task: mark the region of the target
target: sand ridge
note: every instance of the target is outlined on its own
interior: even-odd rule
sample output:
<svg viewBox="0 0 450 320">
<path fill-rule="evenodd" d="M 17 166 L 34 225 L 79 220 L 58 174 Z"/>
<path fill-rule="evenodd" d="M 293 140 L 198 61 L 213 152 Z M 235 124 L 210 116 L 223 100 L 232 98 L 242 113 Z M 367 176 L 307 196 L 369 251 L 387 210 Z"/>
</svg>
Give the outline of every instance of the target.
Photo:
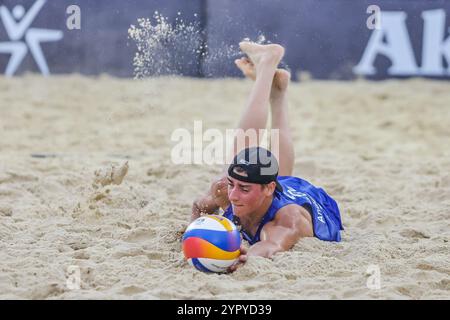
<svg viewBox="0 0 450 320">
<path fill-rule="evenodd" d="M 0 298 L 49 299 L 335 299 L 448 299 L 450 295 L 450 261 L 449 257 L 450 215 L 450 150 L 447 146 L 450 136 L 449 83 L 420 79 L 367 82 L 304 81 L 290 86 L 290 116 L 296 147 L 295 174 L 327 190 L 339 203 L 345 230 L 342 243 L 331 243 L 312 238 L 302 239 L 291 251 L 277 254 L 272 260 L 261 258 L 250 259 L 247 265 L 231 275 L 203 274 L 190 267 L 183 259 L 179 231 L 187 225 L 193 199 L 206 190 L 212 179 L 221 171 L 221 166 L 171 165 L 171 134 L 177 127 L 192 130 L 194 120 L 202 120 L 204 128 L 233 129 L 252 83 L 239 79 L 207 80 L 165 77 L 140 81 L 113 78 L 106 76 L 91 78 L 75 75 L 44 78 L 28 75 L 20 78 L 0 78 L 0 253 Z M 380 266 L 381 288 L 376 290 L 367 289 L 369 265 Z M 78 266 L 81 274 L 81 289 L 68 289 L 68 266 Z"/>
</svg>

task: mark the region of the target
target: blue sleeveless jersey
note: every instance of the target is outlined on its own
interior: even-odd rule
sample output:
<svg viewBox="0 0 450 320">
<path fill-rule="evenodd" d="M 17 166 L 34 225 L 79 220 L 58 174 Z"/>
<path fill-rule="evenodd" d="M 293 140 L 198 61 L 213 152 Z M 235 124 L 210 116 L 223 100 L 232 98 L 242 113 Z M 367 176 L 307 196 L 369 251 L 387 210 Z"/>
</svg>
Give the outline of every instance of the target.
<svg viewBox="0 0 450 320">
<path fill-rule="evenodd" d="M 316 187 L 304 180 L 296 177 L 288 176 L 279 176 L 278 179 L 283 188 L 283 193 L 275 191 L 272 203 L 262 220 L 258 228 L 256 233 L 253 237 L 243 230 L 241 230 L 244 239 L 248 241 L 251 245 L 259 241 L 261 231 L 265 224 L 273 220 L 278 210 L 287 205 L 291 204 L 295 204 L 308 207 L 310 213 L 311 213 L 314 232 L 314 236 L 322 240 L 329 241 L 341 241 L 340 230 L 343 230 L 339 209 L 337 203 L 321 188 Z M 223 215 L 235 223 L 239 223 L 238 218 L 234 216 L 231 204 L 225 211 Z"/>
</svg>

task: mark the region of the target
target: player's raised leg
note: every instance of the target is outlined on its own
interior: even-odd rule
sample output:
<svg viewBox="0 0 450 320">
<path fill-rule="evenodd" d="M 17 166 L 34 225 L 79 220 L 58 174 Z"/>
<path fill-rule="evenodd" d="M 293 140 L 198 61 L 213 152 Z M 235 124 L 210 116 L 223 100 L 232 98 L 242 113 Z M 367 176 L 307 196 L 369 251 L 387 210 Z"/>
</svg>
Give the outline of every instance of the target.
<svg viewBox="0 0 450 320">
<path fill-rule="evenodd" d="M 271 90 L 274 77 L 278 65 L 284 54 L 284 48 L 276 44 L 264 45 L 248 42 L 240 42 L 240 49 L 246 54 L 256 70 L 255 81 L 245 107 L 238 124 L 238 131 L 236 136 L 231 154 L 231 158 L 242 149 L 248 147 L 258 145 L 260 141 L 259 130 L 265 130 L 267 121 L 269 109 L 268 110 Z M 256 141 L 250 141 L 245 138 L 247 129 L 255 130 L 256 136 Z"/>
</svg>

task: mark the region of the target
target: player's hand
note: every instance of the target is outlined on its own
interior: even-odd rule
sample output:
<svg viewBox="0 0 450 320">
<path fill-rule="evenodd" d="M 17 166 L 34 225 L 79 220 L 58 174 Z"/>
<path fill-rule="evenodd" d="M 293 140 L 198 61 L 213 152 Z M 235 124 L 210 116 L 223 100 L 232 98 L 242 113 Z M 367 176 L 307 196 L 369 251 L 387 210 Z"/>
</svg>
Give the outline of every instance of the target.
<svg viewBox="0 0 450 320">
<path fill-rule="evenodd" d="M 235 271 L 239 268 L 243 266 L 247 260 L 247 250 L 242 244 L 240 247 L 240 255 L 238 259 L 233 265 L 228 268 L 228 272 L 231 273 Z"/>
</svg>

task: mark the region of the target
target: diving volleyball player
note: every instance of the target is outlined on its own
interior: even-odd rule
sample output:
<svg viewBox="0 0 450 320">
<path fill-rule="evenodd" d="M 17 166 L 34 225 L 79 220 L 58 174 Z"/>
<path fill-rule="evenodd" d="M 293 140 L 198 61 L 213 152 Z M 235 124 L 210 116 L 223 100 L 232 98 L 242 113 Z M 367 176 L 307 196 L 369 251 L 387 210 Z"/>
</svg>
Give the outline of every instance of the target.
<svg viewBox="0 0 450 320">
<path fill-rule="evenodd" d="M 275 253 L 291 249 L 301 237 L 315 237 L 327 241 L 341 241 L 340 230 L 343 230 L 339 209 L 336 202 L 322 189 L 314 186 L 301 178 L 293 177 L 294 157 L 294 147 L 288 119 L 287 92 L 290 80 L 290 72 L 277 68 L 286 50 L 278 44 L 261 45 L 246 41 L 239 44 L 241 49 L 248 57 L 236 59 L 235 63 L 245 76 L 255 81 L 238 126 L 241 131 L 265 129 L 270 107 L 271 117 L 271 128 L 280 130 L 278 143 L 279 159 L 268 150 L 256 145 L 246 145 L 239 151 L 235 141 L 233 156 L 235 155 L 225 174 L 213 182 L 208 192 L 193 203 L 191 222 L 204 214 L 216 214 L 221 211 L 223 215 L 235 223 L 241 231 L 242 236 L 250 245 L 248 251 L 242 246 L 239 261 L 229 269 L 230 273 L 247 261 L 247 257 L 253 255 L 271 258 Z"/>
</svg>

